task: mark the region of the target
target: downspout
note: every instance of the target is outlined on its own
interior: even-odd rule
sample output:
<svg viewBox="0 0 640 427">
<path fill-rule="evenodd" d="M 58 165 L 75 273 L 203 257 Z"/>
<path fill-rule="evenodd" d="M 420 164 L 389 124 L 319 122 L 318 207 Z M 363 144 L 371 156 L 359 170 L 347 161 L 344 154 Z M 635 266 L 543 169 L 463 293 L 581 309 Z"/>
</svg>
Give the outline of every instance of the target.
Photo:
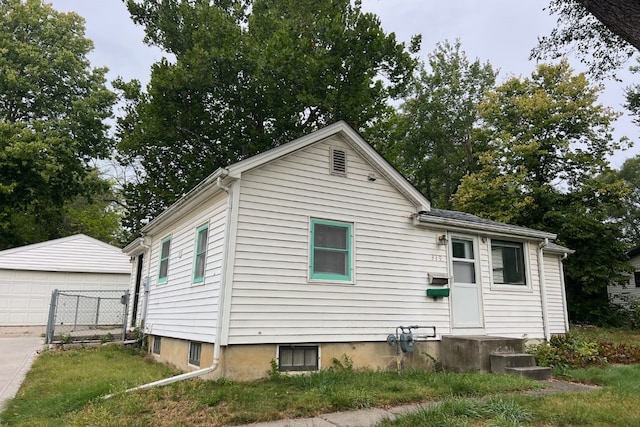
<svg viewBox="0 0 640 427">
<path fill-rule="evenodd" d="M 143 233 L 141 247 L 143 247 L 145 252 L 146 257 L 147 269 L 147 273 L 144 279 L 144 303 L 143 310 L 141 318 L 141 325 L 143 325 L 143 340 L 146 333 L 146 318 L 148 303 L 150 292 L 150 265 L 151 251 L 151 247 L 144 242 L 145 238 Z M 143 263 L 145 259 L 143 255 Z"/>
<path fill-rule="evenodd" d="M 216 337 L 214 345 L 213 361 L 211 366 L 201 369 L 163 379 L 125 390 L 124 393 L 148 389 L 155 387 L 162 386 L 181 381 L 205 375 L 214 371 L 218 368 L 220 359 L 220 339 L 222 327 L 222 323 L 219 318 L 216 327 Z M 230 188 L 222 185 L 220 176 L 216 182 L 216 186 L 226 192 L 228 196 L 228 205 L 227 220 L 225 223 L 225 250 L 228 243 L 227 229 L 229 225 L 228 220 L 231 210 L 231 197 Z M 224 290 L 225 270 L 223 262 L 221 269 L 220 307 L 224 301 Z M 109 399 L 114 395 L 110 394 L 103 397 L 103 399 Z"/>
<path fill-rule="evenodd" d="M 540 285 L 541 297 L 542 313 L 543 327 L 544 337 L 547 342 L 550 340 L 550 333 L 548 321 L 548 310 L 546 292 L 545 274 L 544 265 L 544 255 L 543 250 L 548 244 L 548 238 L 545 238 L 538 246 L 538 270 Z"/>
</svg>

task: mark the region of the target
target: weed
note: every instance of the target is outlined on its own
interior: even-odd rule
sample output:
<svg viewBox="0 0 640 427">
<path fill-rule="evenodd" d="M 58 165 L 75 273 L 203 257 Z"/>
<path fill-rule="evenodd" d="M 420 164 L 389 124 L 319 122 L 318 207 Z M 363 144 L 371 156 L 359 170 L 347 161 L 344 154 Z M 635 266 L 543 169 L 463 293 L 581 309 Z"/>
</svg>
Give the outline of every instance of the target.
<svg viewBox="0 0 640 427">
<path fill-rule="evenodd" d="M 343 361 L 340 360 L 336 358 L 332 358 L 332 365 L 330 369 L 339 371 L 343 371 L 352 372 L 353 370 L 353 362 L 351 358 L 346 354 L 342 354 Z"/>
<path fill-rule="evenodd" d="M 270 368 L 267 372 L 267 377 L 273 381 L 274 381 L 278 379 L 282 376 L 282 374 L 279 369 L 278 363 L 273 359 L 271 359 L 270 364 Z"/>
<path fill-rule="evenodd" d="M 73 337 L 69 334 L 63 334 L 60 339 L 61 343 L 65 344 L 69 344 L 73 342 Z"/>
<path fill-rule="evenodd" d="M 113 342 L 115 339 L 112 333 L 108 333 L 107 335 L 102 335 L 100 338 L 101 343 Z"/>
</svg>

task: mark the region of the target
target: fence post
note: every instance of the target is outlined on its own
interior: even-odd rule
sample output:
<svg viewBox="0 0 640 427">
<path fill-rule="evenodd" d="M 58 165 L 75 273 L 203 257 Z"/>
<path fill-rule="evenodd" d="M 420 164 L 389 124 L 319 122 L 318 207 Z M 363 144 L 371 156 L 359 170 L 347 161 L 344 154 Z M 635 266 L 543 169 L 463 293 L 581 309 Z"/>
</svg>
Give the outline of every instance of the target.
<svg viewBox="0 0 640 427">
<path fill-rule="evenodd" d="M 76 331 L 77 327 L 78 313 L 79 309 L 79 305 L 80 295 L 77 295 L 76 298 L 76 304 L 74 322 L 74 326 L 72 330 L 72 331 Z"/>
<path fill-rule="evenodd" d="M 96 330 L 98 327 L 99 317 L 100 309 L 101 299 L 99 296 L 97 299 L 97 303 L 95 321 L 95 326 Z"/>
<path fill-rule="evenodd" d="M 52 293 L 48 318 L 47 329 L 46 328 L 45 343 L 49 344 L 52 342 L 54 334 L 57 305 L 58 295 L 58 289 L 54 289 Z"/>
<path fill-rule="evenodd" d="M 123 294 L 124 302 L 124 309 L 123 318 L 122 337 L 122 341 L 124 342 L 126 338 L 126 328 L 128 315 L 129 299 L 129 290 L 126 290 L 124 296 Z"/>
</svg>

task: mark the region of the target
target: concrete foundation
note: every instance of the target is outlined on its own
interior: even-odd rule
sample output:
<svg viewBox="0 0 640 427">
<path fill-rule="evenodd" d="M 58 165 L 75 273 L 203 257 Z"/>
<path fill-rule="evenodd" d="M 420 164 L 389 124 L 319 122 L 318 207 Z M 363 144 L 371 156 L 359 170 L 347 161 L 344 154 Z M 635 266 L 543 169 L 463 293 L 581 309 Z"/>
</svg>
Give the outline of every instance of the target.
<svg viewBox="0 0 640 427">
<path fill-rule="evenodd" d="M 390 346 L 385 342 L 312 343 L 304 344 L 318 346 L 318 365 L 320 370 L 327 369 L 337 365 L 345 366 L 349 365 L 356 369 L 391 370 L 416 368 L 421 369 L 433 369 L 435 361 L 440 359 L 440 341 L 422 341 L 415 344 L 414 353 L 396 353 L 396 348 Z M 221 348 L 221 357 L 218 369 L 204 378 L 209 379 L 224 378 L 236 381 L 250 381 L 266 377 L 272 368 L 272 361 L 278 363 L 278 344 L 260 344 L 258 345 L 232 345 Z M 149 337 L 149 353 L 159 362 L 168 363 L 185 372 L 210 366 L 213 361 L 213 343 L 202 343 L 202 351 L 200 367 L 188 365 L 189 341 L 163 337 L 159 355 L 152 353 L 153 337 Z"/>
</svg>

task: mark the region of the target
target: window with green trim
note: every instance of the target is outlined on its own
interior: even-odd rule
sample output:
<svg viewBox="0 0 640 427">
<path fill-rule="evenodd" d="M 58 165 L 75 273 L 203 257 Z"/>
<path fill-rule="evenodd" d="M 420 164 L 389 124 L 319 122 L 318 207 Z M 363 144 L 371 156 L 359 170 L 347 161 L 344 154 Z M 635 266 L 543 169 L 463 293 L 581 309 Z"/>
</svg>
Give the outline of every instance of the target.
<svg viewBox="0 0 640 427">
<path fill-rule="evenodd" d="M 352 225 L 348 223 L 343 223 L 331 221 L 311 219 L 311 243 L 310 278 L 324 280 L 341 280 L 348 281 L 352 280 Z"/>
<path fill-rule="evenodd" d="M 170 246 L 171 238 L 167 237 L 162 240 L 160 253 L 159 262 L 158 283 L 164 283 L 167 281 L 170 250 Z"/>
<path fill-rule="evenodd" d="M 197 233 L 195 256 L 194 265 L 194 272 L 193 283 L 199 283 L 203 282 L 205 269 L 206 255 L 207 244 L 208 236 L 208 225 L 204 225 L 198 228 Z"/>
</svg>

